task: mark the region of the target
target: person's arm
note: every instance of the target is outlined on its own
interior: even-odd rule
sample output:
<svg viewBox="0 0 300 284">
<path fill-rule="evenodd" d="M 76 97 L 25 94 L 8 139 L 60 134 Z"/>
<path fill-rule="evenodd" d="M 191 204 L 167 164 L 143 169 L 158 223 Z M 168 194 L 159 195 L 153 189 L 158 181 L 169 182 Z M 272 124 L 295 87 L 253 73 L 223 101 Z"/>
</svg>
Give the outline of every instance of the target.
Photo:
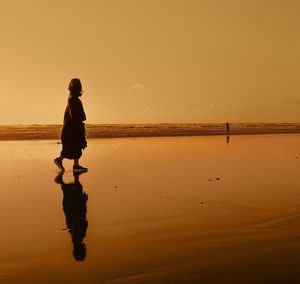
<svg viewBox="0 0 300 284">
<path fill-rule="evenodd" d="M 84 111 L 83 108 L 81 101 L 77 98 L 70 98 L 69 101 L 69 106 L 71 119 L 76 122 L 81 122 L 86 120 L 86 116 Z"/>
</svg>

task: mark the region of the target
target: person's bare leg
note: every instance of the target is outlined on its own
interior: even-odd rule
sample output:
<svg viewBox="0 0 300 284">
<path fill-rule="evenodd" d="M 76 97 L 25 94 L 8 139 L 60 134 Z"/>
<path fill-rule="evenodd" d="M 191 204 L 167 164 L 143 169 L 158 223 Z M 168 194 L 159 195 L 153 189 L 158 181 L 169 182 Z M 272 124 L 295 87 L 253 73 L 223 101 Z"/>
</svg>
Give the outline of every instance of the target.
<svg viewBox="0 0 300 284">
<path fill-rule="evenodd" d="M 64 171 L 64 166 L 63 168 L 62 162 L 64 158 L 61 156 L 57 157 L 59 158 L 54 159 L 54 163 L 58 166 L 57 167 L 63 171 Z"/>
<path fill-rule="evenodd" d="M 79 159 L 74 159 L 74 162 L 73 171 L 81 171 L 79 172 L 83 171 L 87 171 L 88 169 L 79 165 Z"/>
<path fill-rule="evenodd" d="M 79 177 L 80 173 L 75 173 L 73 172 L 74 179 L 74 183 L 79 183 Z"/>
</svg>

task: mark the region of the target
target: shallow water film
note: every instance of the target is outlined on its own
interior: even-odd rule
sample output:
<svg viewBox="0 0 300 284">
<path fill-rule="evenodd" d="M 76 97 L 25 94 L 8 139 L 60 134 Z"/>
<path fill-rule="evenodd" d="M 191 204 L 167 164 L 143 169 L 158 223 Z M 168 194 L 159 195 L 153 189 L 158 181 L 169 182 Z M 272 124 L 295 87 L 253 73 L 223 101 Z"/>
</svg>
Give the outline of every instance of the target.
<svg viewBox="0 0 300 284">
<path fill-rule="evenodd" d="M 37 141 L 10 141 L 0 142 L 0 154 L 2 165 L 0 176 L 1 191 L 0 208 L 1 232 L 0 253 L 0 283 L 300 283 L 300 134 L 283 135 L 256 135 L 234 136 L 113 139 L 89 140 L 80 163 L 90 169 L 87 173 L 73 174 L 71 161 L 63 161 L 67 171 L 61 175 L 52 160 L 58 156 L 61 146 L 53 140 Z"/>
</svg>

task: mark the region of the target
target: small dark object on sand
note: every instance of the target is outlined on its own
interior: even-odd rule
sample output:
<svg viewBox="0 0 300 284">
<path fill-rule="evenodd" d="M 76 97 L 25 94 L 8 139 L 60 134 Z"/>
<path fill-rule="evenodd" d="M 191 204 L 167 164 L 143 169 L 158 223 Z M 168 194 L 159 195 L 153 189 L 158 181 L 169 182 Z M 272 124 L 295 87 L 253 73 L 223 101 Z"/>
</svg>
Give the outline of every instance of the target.
<svg viewBox="0 0 300 284">
<path fill-rule="evenodd" d="M 216 180 L 220 180 L 221 179 L 217 177 Z"/>
<path fill-rule="evenodd" d="M 113 188 L 117 189 L 119 187 L 116 186 Z"/>
<path fill-rule="evenodd" d="M 208 179 L 208 181 L 213 181 L 210 179 Z"/>
</svg>

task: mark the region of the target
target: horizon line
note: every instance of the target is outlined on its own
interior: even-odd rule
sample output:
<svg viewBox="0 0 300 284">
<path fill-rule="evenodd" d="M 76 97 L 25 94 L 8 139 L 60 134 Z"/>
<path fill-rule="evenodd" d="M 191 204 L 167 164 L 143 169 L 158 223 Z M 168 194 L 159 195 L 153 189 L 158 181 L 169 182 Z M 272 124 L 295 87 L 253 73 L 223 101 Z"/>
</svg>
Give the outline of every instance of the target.
<svg viewBox="0 0 300 284">
<path fill-rule="evenodd" d="M 300 121 L 286 122 L 242 122 L 244 121 L 238 122 L 234 121 L 232 122 L 228 121 L 225 121 L 221 122 L 147 122 L 137 123 L 133 122 L 129 123 L 130 122 L 122 123 L 85 123 L 85 125 L 133 125 L 131 124 L 137 125 L 141 125 L 150 124 L 154 125 L 163 124 L 223 124 L 227 122 L 231 124 L 300 124 Z M 10 124 L 0 124 L 0 128 L 2 126 L 46 126 L 44 125 L 54 126 L 63 125 L 63 123 L 30 123 L 26 124 L 18 123 L 14 123 Z"/>
</svg>

